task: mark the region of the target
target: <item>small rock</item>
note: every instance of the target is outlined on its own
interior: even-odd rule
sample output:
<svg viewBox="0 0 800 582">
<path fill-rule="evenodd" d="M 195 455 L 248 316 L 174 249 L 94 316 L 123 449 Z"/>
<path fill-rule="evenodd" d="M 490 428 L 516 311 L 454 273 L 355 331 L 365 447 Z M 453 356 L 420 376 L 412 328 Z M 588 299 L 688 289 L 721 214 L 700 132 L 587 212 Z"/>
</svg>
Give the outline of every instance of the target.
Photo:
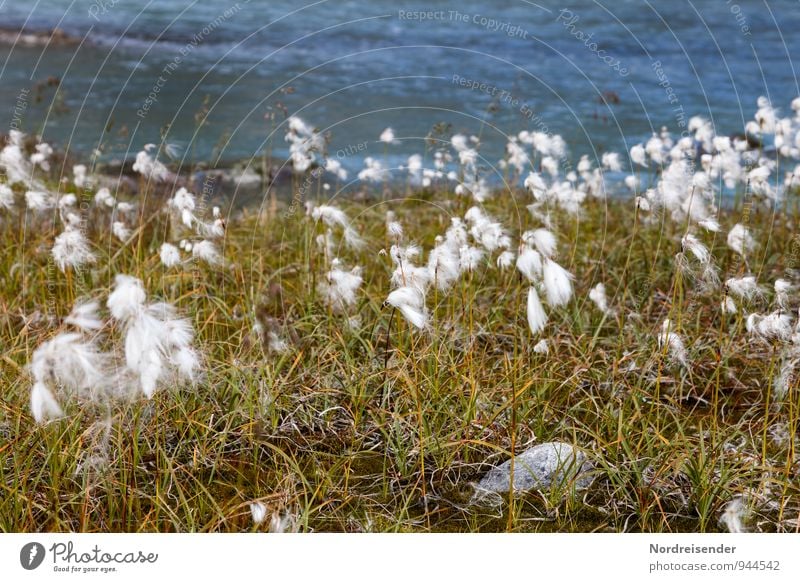
<svg viewBox="0 0 800 582">
<path fill-rule="evenodd" d="M 245 169 L 235 169 L 230 172 L 229 178 L 236 186 L 245 188 L 252 187 L 256 188 L 261 186 L 262 180 L 261 176 L 251 168 L 249 167 Z"/>
<path fill-rule="evenodd" d="M 569 444 L 560 442 L 548 442 L 533 447 L 516 456 L 514 462 L 513 488 L 517 493 L 533 489 L 542 490 L 550 489 L 553 484 L 562 485 L 573 483 L 579 488 L 586 488 L 593 479 L 587 472 L 592 468 L 585 453 Z M 504 493 L 509 491 L 511 467 L 511 459 L 487 472 L 478 485 L 478 489 L 489 492 Z"/>
</svg>

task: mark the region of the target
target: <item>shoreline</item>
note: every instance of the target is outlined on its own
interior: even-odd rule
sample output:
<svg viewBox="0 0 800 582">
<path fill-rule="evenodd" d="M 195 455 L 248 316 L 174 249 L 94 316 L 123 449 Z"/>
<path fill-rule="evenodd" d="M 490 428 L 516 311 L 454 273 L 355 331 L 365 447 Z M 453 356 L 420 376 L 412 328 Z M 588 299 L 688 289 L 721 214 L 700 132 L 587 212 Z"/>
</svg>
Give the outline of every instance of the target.
<svg viewBox="0 0 800 582">
<path fill-rule="evenodd" d="M 354 201 L 379 200 L 393 191 L 402 197 L 448 190 L 456 185 L 445 180 L 428 187 L 410 184 L 407 177 L 391 177 L 378 184 L 359 181 L 356 186 L 348 186 L 337 192 L 327 189 L 333 184 L 339 183 L 336 175 L 316 163 L 303 173 L 294 172 L 290 159 L 273 158 L 232 158 L 219 161 L 213 168 L 208 160 L 195 161 L 177 168 L 174 163 L 166 163 L 170 174 L 162 183 L 171 185 L 171 191 L 184 187 L 194 192 L 210 194 L 210 200 L 236 201 L 232 208 L 239 210 L 256 207 L 271 199 L 292 204 L 296 202 L 296 190 L 302 181 L 303 189 L 314 194 L 328 192 L 336 197 Z M 98 188 L 105 187 L 131 197 L 138 197 L 140 184 L 137 172 L 132 169 L 136 159 L 97 161 L 92 174 Z M 634 194 L 625 185 L 625 172 L 607 173 L 605 179 L 609 187 L 606 191 L 607 199 L 617 201 L 635 198 Z M 721 211 L 730 210 L 737 202 L 737 193 L 732 190 L 724 189 L 715 197 Z M 521 176 L 509 189 L 493 182 L 488 185 L 494 196 L 510 191 L 515 192 L 526 190 Z M 78 155 L 70 154 L 64 165 L 67 169 L 77 163 L 86 163 Z M 7 141 L 8 135 L 0 133 L 0 149 Z M 54 158 L 63 160 L 64 152 L 56 148 Z M 656 172 L 649 178 L 654 185 L 660 173 Z M 764 151 L 765 157 L 776 152 Z"/>
<path fill-rule="evenodd" d="M 13 46 L 21 45 L 25 47 L 43 47 L 47 46 L 68 47 L 78 47 L 82 42 L 92 44 L 91 38 L 84 39 L 78 36 L 71 34 L 60 28 L 30 28 L 0 26 L 0 45 Z"/>
</svg>

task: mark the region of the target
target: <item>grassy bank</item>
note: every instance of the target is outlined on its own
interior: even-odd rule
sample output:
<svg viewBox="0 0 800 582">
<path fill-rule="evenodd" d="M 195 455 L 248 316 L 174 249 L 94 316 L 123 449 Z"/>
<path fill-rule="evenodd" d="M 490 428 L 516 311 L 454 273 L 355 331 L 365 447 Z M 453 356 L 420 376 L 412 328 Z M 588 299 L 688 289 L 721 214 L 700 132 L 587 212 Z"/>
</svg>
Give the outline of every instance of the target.
<svg viewBox="0 0 800 582">
<path fill-rule="evenodd" d="M 471 203 L 444 190 L 364 203 L 339 202 L 367 243 L 360 251 L 336 244 L 331 254 L 314 243 L 325 227 L 286 203 L 228 216 L 220 266 L 193 261 L 166 269 L 157 258 L 160 244 L 175 237 L 175 223 L 162 209 L 165 195 L 154 189 L 140 208 L 127 242 L 111 236 L 107 214 L 93 207 L 86 211 L 87 236 L 98 259 L 93 265 L 61 273 L 50 255 L 56 220 L 4 214 L 0 237 L 0 345 L 0 472 L 0 530 L 11 531 L 238 531 L 272 529 L 328 531 L 717 531 L 733 500 L 740 500 L 746 528 L 756 531 L 796 531 L 800 526 L 800 503 L 795 446 L 799 412 L 796 380 L 779 403 L 771 395 L 784 349 L 780 342 L 757 339 L 745 331 L 746 309 L 730 316 L 720 312 L 725 287 L 705 288 L 675 266 L 686 226 L 654 211 L 644 218 L 632 200 L 588 199 L 578 215 L 553 210 L 551 230 L 557 234 L 559 263 L 575 275 L 575 297 L 566 307 L 551 310 L 546 328 L 534 338 L 525 320 L 528 285 L 514 268 L 499 270 L 490 256 L 446 292 L 429 292 L 430 326 L 419 332 L 384 301 L 391 288 L 385 213 L 392 209 L 404 228 L 404 239 L 429 249 L 455 216 L 463 216 Z M 65 399 L 65 418 L 36 425 L 28 409 L 31 380 L 25 369 L 35 348 L 58 331 L 77 298 L 105 300 L 118 272 L 140 277 L 149 296 L 173 303 L 193 323 L 205 377 L 195 384 L 108 403 Z M 473 504 L 474 484 L 489 469 L 535 443 L 562 440 L 588 451 L 596 478 L 586 491 L 568 486 Z M 765 287 L 790 274 L 795 217 L 783 212 L 744 210 L 741 204 L 721 211 L 722 233 L 745 218 L 757 245 L 746 261 L 727 248 L 723 234 L 705 233 L 701 237 L 714 256 L 722 280 L 752 272 Z M 319 287 L 335 255 L 348 268 L 361 265 L 364 281 L 354 306 L 342 314 L 321 300 Z M 538 226 L 526 209 L 530 193 L 499 192 L 483 206 L 518 239 L 521 232 Z M 685 341 L 687 365 L 676 363 L 656 339 L 666 318 Z M 587 296 L 600 281 L 606 285 L 609 308 L 604 314 Z M 253 524 L 249 503 L 261 501 L 275 521 Z M 769 293 L 753 300 L 750 311 L 769 309 Z M 546 338 L 547 354 L 532 348 Z"/>
</svg>

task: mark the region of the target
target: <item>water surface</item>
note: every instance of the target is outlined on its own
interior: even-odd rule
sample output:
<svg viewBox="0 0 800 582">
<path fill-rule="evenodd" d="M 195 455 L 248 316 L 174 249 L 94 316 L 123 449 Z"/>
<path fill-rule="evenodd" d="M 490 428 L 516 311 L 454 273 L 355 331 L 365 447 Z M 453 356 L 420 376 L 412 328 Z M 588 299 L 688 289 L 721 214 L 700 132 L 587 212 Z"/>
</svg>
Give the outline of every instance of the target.
<svg viewBox="0 0 800 582">
<path fill-rule="evenodd" d="M 149 2 L 56 0 L 25 2 L 0 1 L 0 25 L 7 30 L 41 31 L 58 27 L 77 41 L 30 46 L 21 43 L 0 45 L 0 100 L 4 105 L 0 131 L 13 124 L 82 154 L 100 147 L 107 158 L 128 156 L 146 143 L 165 139 L 183 145 L 186 159 L 248 158 L 268 149 L 278 156 L 286 155 L 281 124 L 285 115 L 298 115 L 332 136 L 330 147 L 352 170 L 361 167 L 363 157 L 370 154 L 400 166 L 409 154 L 425 152 L 425 138 L 437 122 L 451 132 L 479 133 L 487 166 L 501 157 L 507 135 L 528 128 L 563 134 L 574 155 L 627 148 L 663 125 L 679 134 L 691 114 L 711 117 L 720 133 L 737 133 L 754 112 L 757 96 L 766 95 L 786 113 L 790 100 L 800 93 L 792 59 L 800 53 L 800 10 L 795 0 L 727 2 L 723 0 L 532 2 L 526 0 L 437 2 L 272 1 L 162 0 Z M 386 126 L 392 126 L 401 142 L 388 147 L 375 141 Z M 412 12 L 419 10 L 437 11 L 423 19 Z M 58 92 L 47 81 L 51 76 L 60 80 Z"/>
</svg>

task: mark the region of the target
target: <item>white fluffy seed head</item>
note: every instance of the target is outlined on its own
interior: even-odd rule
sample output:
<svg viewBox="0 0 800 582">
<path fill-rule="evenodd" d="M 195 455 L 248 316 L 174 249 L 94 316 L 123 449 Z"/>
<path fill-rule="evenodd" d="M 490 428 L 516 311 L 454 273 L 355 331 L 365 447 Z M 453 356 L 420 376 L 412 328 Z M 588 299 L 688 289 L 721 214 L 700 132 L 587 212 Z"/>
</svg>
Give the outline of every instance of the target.
<svg viewBox="0 0 800 582">
<path fill-rule="evenodd" d="M 761 295 L 761 291 L 754 276 L 744 276 L 737 278 L 729 278 L 725 284 L 728 292 L 741 299 L 750 300 Z"/>
<path fill-rule="evenodd" d="M 700 242 L 694 235 L 688 233 L 682 238 L 681 242 L 683 249 L 690 252 L 701 264 L 708 264 L 711 260 L 711 254 L 707 247 Z"/>
<path fill-rule="evenodd" d="M 4 184 L 0 184 L 0 209 L 9 210 L 14 207 L 14 194 L 12 189 L 8 185 L 3 183 Z"/>
<path fill-rule="evenodd" d="M 527 278 L 529 282 L 535 282 L 541 279 L 543 267 L 541 253 L 528 247 L 524 247 L 521 251 L 517 258 L 516 266 L 520 273 Z"/>
<path fill-rule="evenodd" d="M 545 259 L 543 263 L 543 283 L 548 304 L 554 307 L 563 306 L 569 302 L 573 294 L 572 275 L 557 263 L 549 259 Z"/>
<path fill-rule="evenodd" d="M 775 301 L 780 309 L 789 310 L 789 296 L 793 288 L 792 284 L 788 281 L 784 279 L 777 279 L 774 284 L 775 296 Z"/>
<path fill-rule="evenodd" d="M 532 334 L 536 335 L 542 330 L 547 322 L 548 317 L 544 309 L 538 294 L 534 286 L 530 286 L 527 299 L 527 316 L 528 324 Z"/>
<path fill-rule="evenodd" d="M 102 207 L 113 208 L 116 202 L 115 198 L 111 194 L 109 188 L 103 187 L 98 190 L 94 197 L 94 202 L 96 206 Z"/>
<path fill-rule="evenodd" d="M 737 307 L 735 303 L 731 297 L 726 295 L 721 305 L 721 309 L 724 314 L 737 314 Z"/>
<path fill-rule="evenodd" d="M 51 253 L 55 262 L 63 273 L 69 267 L 75 269 L 87 264 L 96 262 L 96 257 L 89 247 L 89 243 L 80 228 L 68 224 L 64 231 L 56 237 Z"/>
<path fill-rule="evenodd" d="M 404 231 L 401 223 L 397 221 L 393 220 L 387 223 L 387 236 L 394 240 L 401 240 L 403 237 Z"/>
<path fill-rule="evenodd" d="M 64 322 L 77 328 L 84 331 L 95 331 L 100 330 L 103 326 L 103 322 L 98 313 L 99 307 L 99 303 L 95 301 L 90 302 L 80 303 L 75 305 L 69 315 L 65 318 Z"/>
<path fill-rule="evenodd" d="M 721 523 L 727 528 L 730 533 L 742 533 L 746 531 L 743 525 L 743 520 L 746 510 L 745 505 L 741 497 L 736 497 L 727 504 L 720 518 Z"/>
<path fill-rule="evenodd" d="M 605 285 L 603 283 L 599 283 L 590 290 L 589 296 L 590 300 L 594 303 L 601 312 L 606 313 L 610 313 L 607 300 Z"/>
<path fill-rule="evenodd" d="M 180 263 L 180 253 L 177 247 L 169 243 L 163 243 L 159 251 L 159 256 L 162 264 L 168 268 L 176 265 Z"/>
<path fill-rule="evenodd" d="M 514 265 L 515 257 L 514 253 L 511 251 L 502 251 L 498 256 L 496 261 L 497 267 L 503 271 L 510 268 Z"/>
<path fill-rule="evenodd" d="M 424 306 L 424 297 L 421 291 L 415 287 L 406 286 L 393 290 L 386 299 L 386 303 L 398 309 L 407 321 L 420 330 L 427 328 L 428 320 L 428 313 Z"/>
<path fill-rule="evenodd" d="M 727 244 L 729 248 L 738 254 L 743 256 L 752 251 L 755 247 L 755 242 L 745 226 L 741 224 L 736 224 L 729 232 L 727 238 Z"/>
<path fill-rule="evenodd" d="M 120 221 L 116 221 L 112 223 L 112 232 L 115 237 L 122 242 L 126 242 L 130 238 L 132 231 L 126 226 L 124 222 Z"/>
<path fill-rule="evenodd" d="M 379 140 L 386 144 L 392 144 L 396 142 L 395 133 L 391 127 L 386 127 L 380 135 Z"/>
<path fill-rule="evenodd" d="M 113 318 L 125 323 L 139 314 L 143 307 L 146 300 L 146 294 L 140 280 L 134 277 L 122 274 L 118 274 L 115 278 L 115 286 L 107 301 L 107 305 Z"/>
<path fill-rule="evenodd" d="M 188 320 L 178 318 L 174 307 L 165 303 L 155 303 L 145 307 L 126 323 L 125 349 L 126 367 L 136 377 L 140 389 L 145 396 L 151 397 L 160 385 L 174 385 L 179 381 L 196 381 L 200 367 L 200 357 L 191 345 L 194 334 L 192 327 Z"/>
<path fill-rule="evenodd" d="M 461 272 L 473 272 L 479 267 L 483 259 L 484 253 L 482 250 L 474 246 L 464 245 L 460 250 L 459 265 Z"/>
<path fill-rule="evenodd" d="M 443 242 L 439 244 L 429 253 L 427 267 L 435 287 L 441 291 L 446 291 L 451 288 L 460 275 L 460 257 L 457 249 L 453 245 Z"/>
<path fill-rule="evenodd" d="M 326 275 L 324 280 L 319 283 L 319 291 L 325 303 L 331 307 L 335 312 L 340 313 L 346 312 L 348 308 L 354 306 L 357 300 L 357 293 L 363 281 L 360 268 L 356 267 L 349 271 L 343 269 L 337 258 L 333 262 L 333 267 Z"/>
<path fill-rule="evenodd" d="M 746 322 L 747 331 L 752 334 L 767 340 L 774 339 L 785 341 L 791 340 L 793 330 L 792 325 L 792 316 L 780 310 L 779 310 L 764 316 L 755 313 L 748 315 Z"/>
<path fill-rule="evenodd" d="M 40 423 L 48 419 L 54 419 L 63 416 L 63 411 L 52 393 L 44 383 L 40 382 L 35 382 L 32 388 L 30 398 L 30 405 L 32 414 L 35 420 Z"/>
<path fill-rule="evenodd" d="M 530 240 L 534 247 L 546 258 L 551 259 L 555 257 L 557 245 L 556 239 L 553 233 L 546 229 L 541 228 L 535 230 L 530 233 Z"/>
<path fill-rule="evenodd" d="M 192 253 L 194 257 L 207 263 L 210 265 L 220 265 L 223 261 L 221 256 L 215 244 L 209 240 L 203 240 L 196 243 L 192 246 Z"/>
<path fill-rule="evenodd" d="M 105 388 L 108 383 L 110 374 L 107 368 L 107 357 L 98 348 L 92 340 L 86 340 L 81 333 L 64 332 L 43 343 L 33 352 L 30 365 L 30 371 L 34 381 L 32 393 L 32 408 L 40 407 L 43 411 L 54 408 L 50 405 L 54 400 L 50 388 L 57 389 L 65 393 L 92 397 Z"/>
<path fill-rule="evenodd" d="M 683 340 L 678 334 L 674 332 L 672 324 L 669 320 L 665 320 L 662 324 L 662 329 L 658 337 L 659 348 L 667 350 L 667 354 L 673 362 L 677 363 L 688 369 L 688 355 Z"/>
</svg>

